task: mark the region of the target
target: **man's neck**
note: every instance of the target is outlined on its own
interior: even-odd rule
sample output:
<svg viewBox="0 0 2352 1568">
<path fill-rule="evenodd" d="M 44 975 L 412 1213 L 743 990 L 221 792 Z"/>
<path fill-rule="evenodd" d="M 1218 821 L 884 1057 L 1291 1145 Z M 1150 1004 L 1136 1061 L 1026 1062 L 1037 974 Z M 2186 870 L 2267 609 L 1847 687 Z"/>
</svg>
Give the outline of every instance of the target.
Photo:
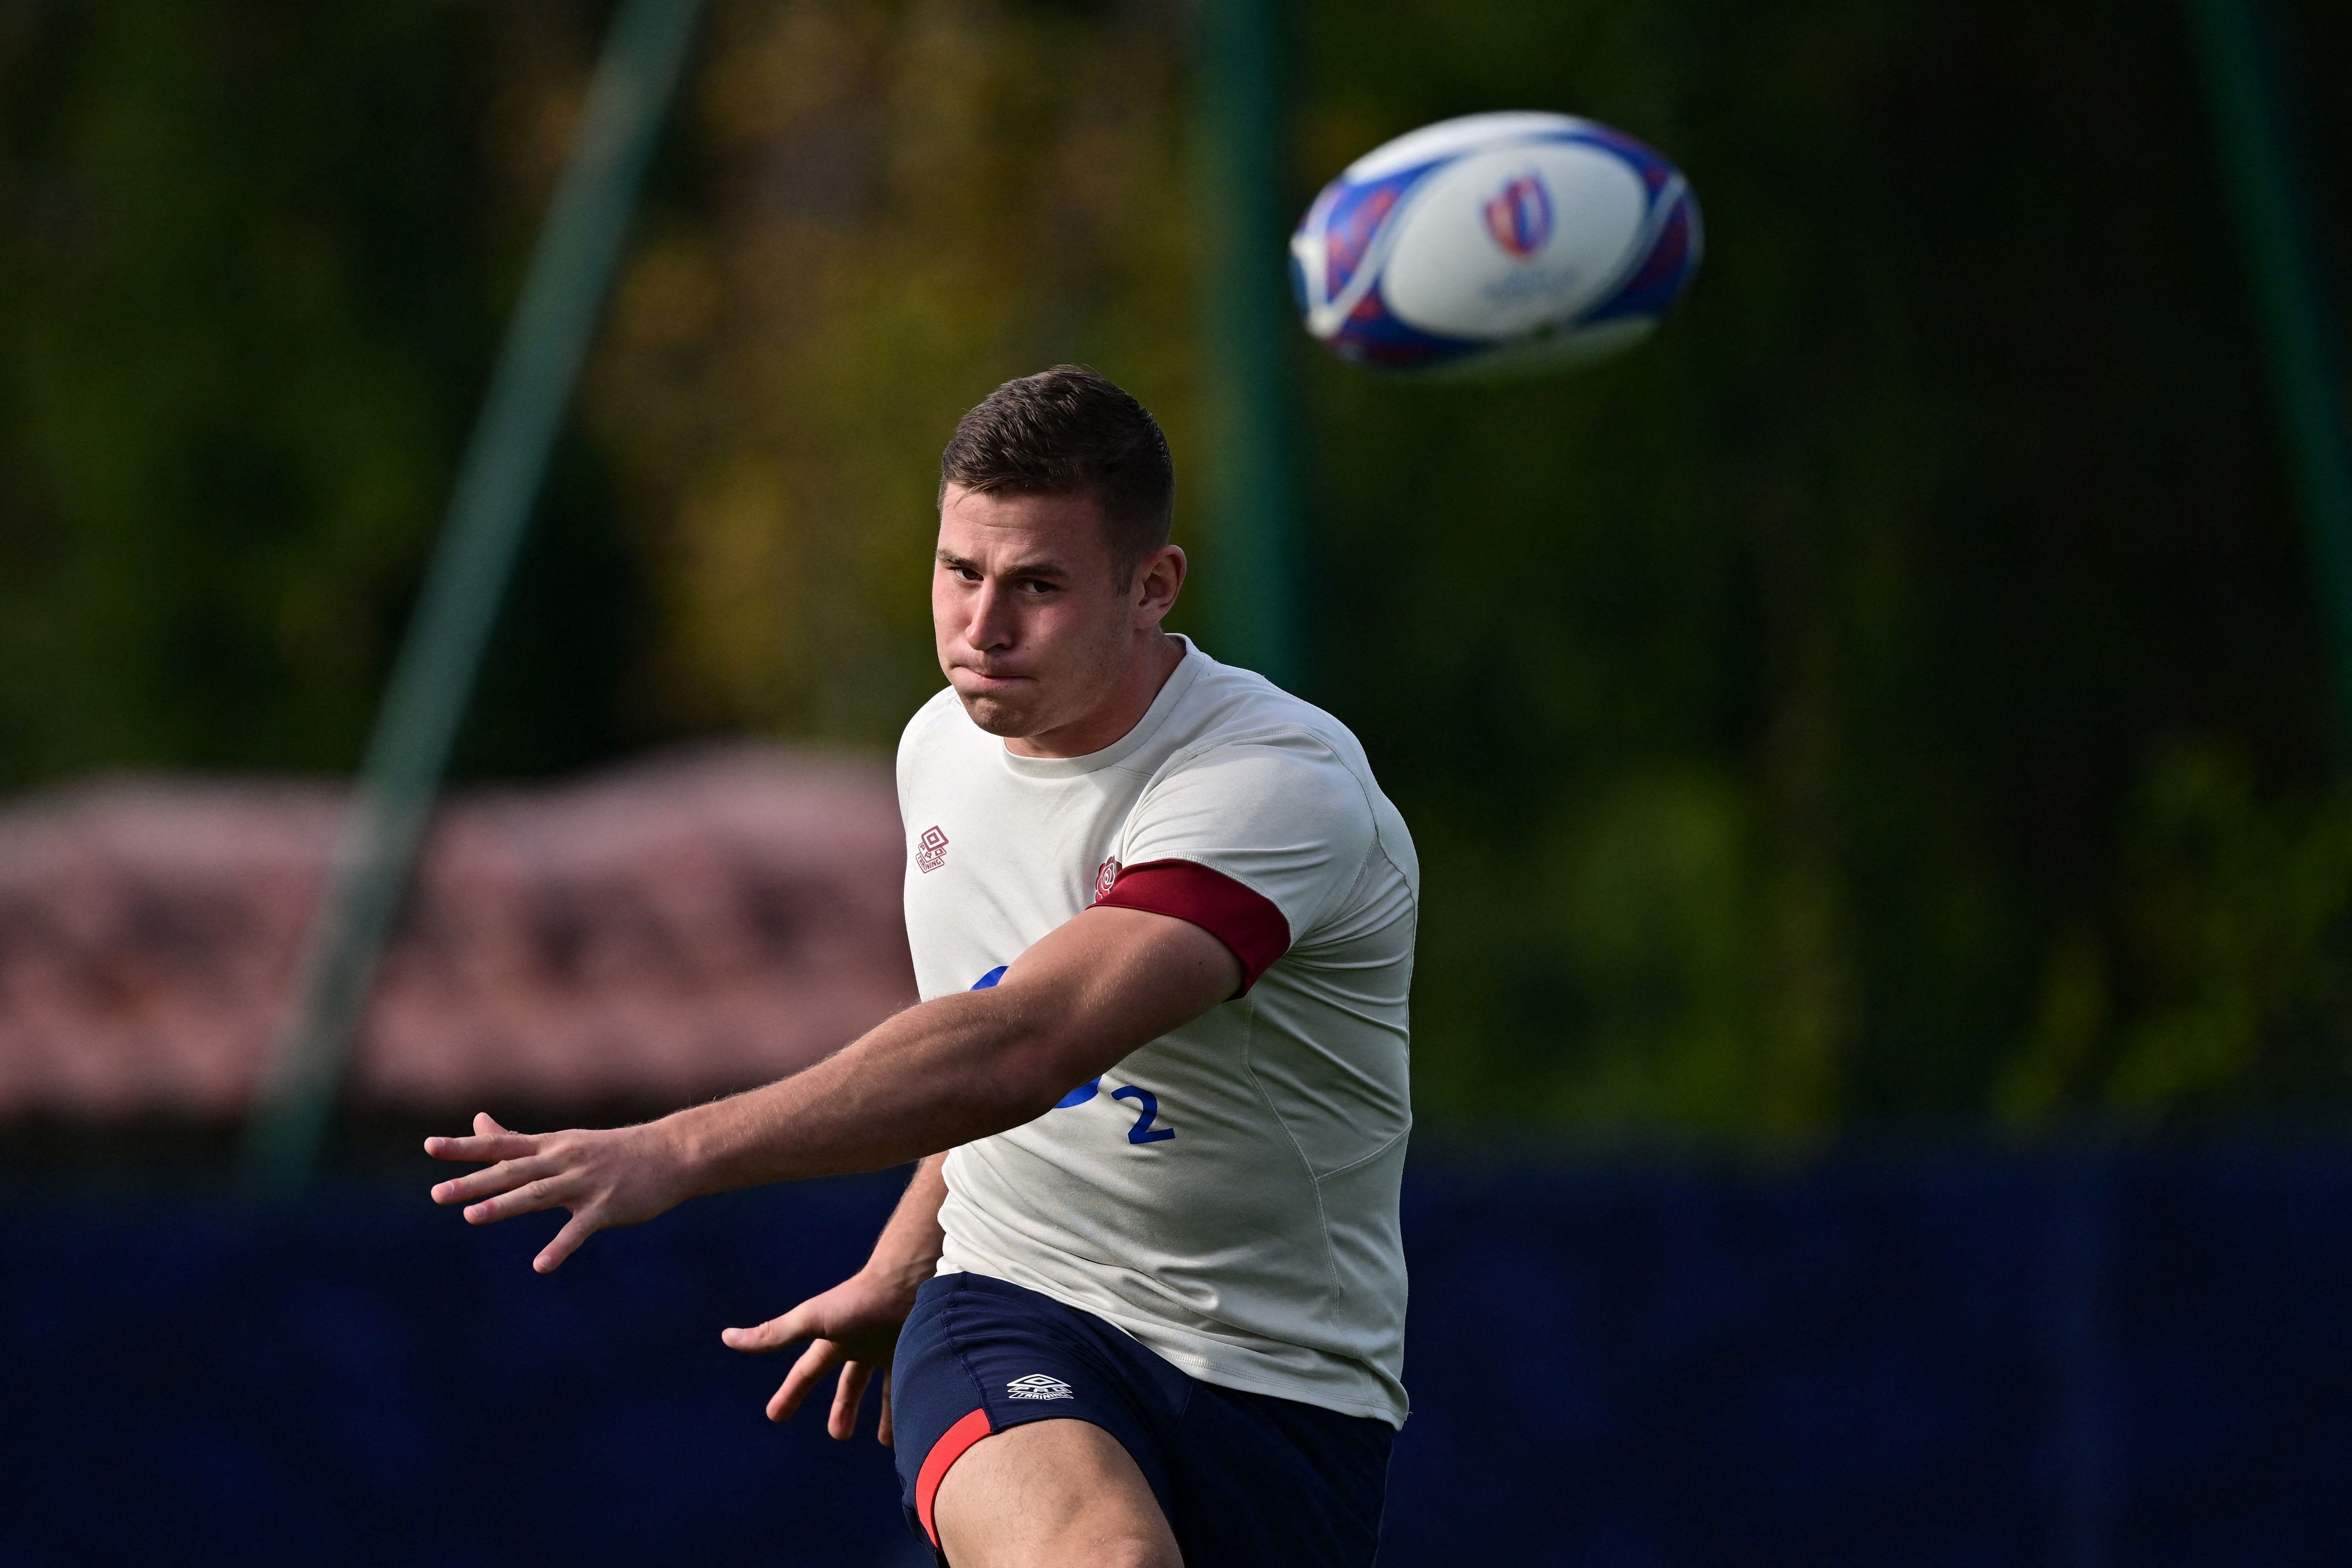
<svg viewBox="0 0 2352 1568">
<path fill-rule="evenodd" d="M 1034 735 L 1005 738 L 1006 750 L 1013 755 L 1039 759 L 1063 759 L 1088 755 L 1115 744 L 1139 723 L 1184 657 L 1187 646 L 1180 637 L 1159 631 L 1138 647 L 1126 673 L 1103 703 L 1081 720 Z"/>
</svg>

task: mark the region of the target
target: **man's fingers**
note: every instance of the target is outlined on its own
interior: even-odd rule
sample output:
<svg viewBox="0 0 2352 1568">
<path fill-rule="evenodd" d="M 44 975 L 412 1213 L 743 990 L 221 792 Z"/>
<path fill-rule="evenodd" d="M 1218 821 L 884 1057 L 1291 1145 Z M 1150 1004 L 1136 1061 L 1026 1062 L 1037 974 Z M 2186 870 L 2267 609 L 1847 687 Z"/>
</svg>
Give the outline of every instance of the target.
<svg viewBox="0 0 2352 1568">
<path fill-rule="evenodd" d="M 769 1420 L 779 1422 L 787 1419 L 798 1407 L 815 1383 L 842 1359 L 839 1348 L 831 1342 L 820 1339 L 813 1342 L 794 1364 L 767 1405 L 766 1411 Z"/>
<path fill-rule="evenodd" d="M 509 1159 L 487 1169 L 438 1184 L 430 1191 L 434 1201 L 444 1205 L 472 1202 L 518 1189 L 525 1184 L 555 1174 L 559 1168 L 553 1160 L 544 1157 Z"/>
<path fill-rule="evenodd" d="M 813 1336 L 815 1325 L 809 1321 L 808 1304 L 804 1303 L 783 1315 L 751 1328 L 730 1328 L 722 1331 L 722 1342 L 730 1348 L 751 1353 L 765 1353 Z"/>
<path fill-rule="evenodd" d="M 533 1139 L 505 1128 L 485 1111 L 473 1117 L 474 1137 L 427 1137 L 424 1148 L 432 1157 L 458 1161 L 493 1161 L 530 1154 Z"/>
<path fill-rule="evenodd" d="M 600 1227 L 599 1223 L 586 1213 L 574 1213 L 559 1233 L 533 1261 L 533 1270 L 541 1274 L 551 1273 Z"/>
<path fill-rule="evenodd" d="M 891 1409 L 891 1371 L 886 1367 L 882 1375 L 877 1439 L 882 1446 L 892 1447 L 894 1437 Z"/>
<path fill-rule="evenodd" d="M 456 1137 L 435 1136 L 425 1139 L 424 1148 L 430 1157 L 452 1162 L 486 1163 L 528 1157 L 537 1152 L 540 1140 L 535 1136 L 502 1131 L 484 1135 Z"/>
<path fill-rule="evenodd" d="M 828 1434 L 837 1441 L 845 1441 L 854 1436 L 859 1406 L 874 1370 L 871 1363 L 852 1361 L 844 1364 L 827 1422 Z"/>
<path fill-rule="evenodd" d="M 464 1217 L 471 1224 L 487 1224 L 551 1207 L 575 1207 L 575 1201 L 581 1197 L 580 1184 L 561 1174 L 541 1176 L 519 1184 L 508 1184 L 509 1188 L 465 1207 Z"/>
</svg>

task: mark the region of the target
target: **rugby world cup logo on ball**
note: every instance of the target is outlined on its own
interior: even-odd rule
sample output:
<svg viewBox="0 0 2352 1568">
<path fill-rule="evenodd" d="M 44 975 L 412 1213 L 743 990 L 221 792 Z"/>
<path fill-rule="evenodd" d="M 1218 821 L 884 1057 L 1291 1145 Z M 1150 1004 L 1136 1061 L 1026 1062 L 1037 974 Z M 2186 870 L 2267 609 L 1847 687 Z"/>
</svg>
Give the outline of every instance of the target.
<svg viewBox="0 0 2352 1568">
<path fill-rule="evenodd" d="M 1496 243 L 1511 255 L 1523 258 L 1534 256 L 1548 243 L 1553 230 L 1553 213 L 1549 194 L 1539 174 L 1527 174 L 1508 181 L 1500 194 L 1486 203 L 1485 211 L 1487 226 Z"/>
<path fill-rule="evenodd" d="M 1592 121 L 1545 112 L 1479 114 L 1437 123 L 1396 139 L 1358 160 L 1319 194 L 1291 240 L 1293 285 L 1309 331 L 1343 358 L 1378 369 L 1466 378 L 1535 373 L 1592 363 L 1646 337 L 1685 290 L 1698 265 L 1703 240 L 1698 208 L 1685 180 L 1666 159 L 1632 137 Z"/>
</svg>

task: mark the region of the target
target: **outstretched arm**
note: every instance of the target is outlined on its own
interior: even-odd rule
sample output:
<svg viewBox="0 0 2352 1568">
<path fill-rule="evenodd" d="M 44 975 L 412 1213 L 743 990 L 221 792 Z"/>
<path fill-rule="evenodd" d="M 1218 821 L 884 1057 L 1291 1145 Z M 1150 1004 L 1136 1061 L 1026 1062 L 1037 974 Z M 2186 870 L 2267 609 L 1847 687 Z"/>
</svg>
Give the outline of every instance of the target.
<svg viewBox="0 0 2352 1568">
<path fill-rule="evenodd" d="M 934 999 L 900 1013 L 816 1066 L 766 1087 L 633 1127 L 533 1135 L 508 1131 L 483 1115 L 472 1137 L 427 1139 L 425 1152 L 440 1159 L 496 1163 L 433 1188 L 436 1202 L 466 1205 L 466 1218 L 477 1225 L 555 1206 L 572 1216 L 533 1265 L 550 1272 L 599 1228 L 645 1222 L 690 1196 L 770 1182 L 900 1164 L 1023 1123 L 1046 1111 L 1073 1087 L 1113 1067 L 1133 1050 L 1234 995 L 1243 981 L 1241 963 L 1221 941 L 1186 921 L 1135 909 L 1088 909 L 1023 952 L 996 987 Z"/>
</svg>

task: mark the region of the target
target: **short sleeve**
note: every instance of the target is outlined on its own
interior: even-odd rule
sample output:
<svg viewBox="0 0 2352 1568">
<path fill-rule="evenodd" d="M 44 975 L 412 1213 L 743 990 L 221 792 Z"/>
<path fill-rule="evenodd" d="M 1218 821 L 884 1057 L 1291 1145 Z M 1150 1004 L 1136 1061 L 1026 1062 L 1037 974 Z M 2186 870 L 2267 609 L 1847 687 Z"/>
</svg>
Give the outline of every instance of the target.
<svg viewBox="0 0 2352 1568">
<path fill-rule="evenodd" d="M 1374 843 L 1375 825 L 1364 790 L 1350 770 L 1320 742 L 1305 735 L 1218 745 L 1172 766 L 1139 801 L 1120 839 L 1120 864 L 1097 901 L 1171 914 L 1208 929 L 1235 952 L 1245 971 L 1244 988 L 1333 913 L 1356 881 Z"/>
</svg>

